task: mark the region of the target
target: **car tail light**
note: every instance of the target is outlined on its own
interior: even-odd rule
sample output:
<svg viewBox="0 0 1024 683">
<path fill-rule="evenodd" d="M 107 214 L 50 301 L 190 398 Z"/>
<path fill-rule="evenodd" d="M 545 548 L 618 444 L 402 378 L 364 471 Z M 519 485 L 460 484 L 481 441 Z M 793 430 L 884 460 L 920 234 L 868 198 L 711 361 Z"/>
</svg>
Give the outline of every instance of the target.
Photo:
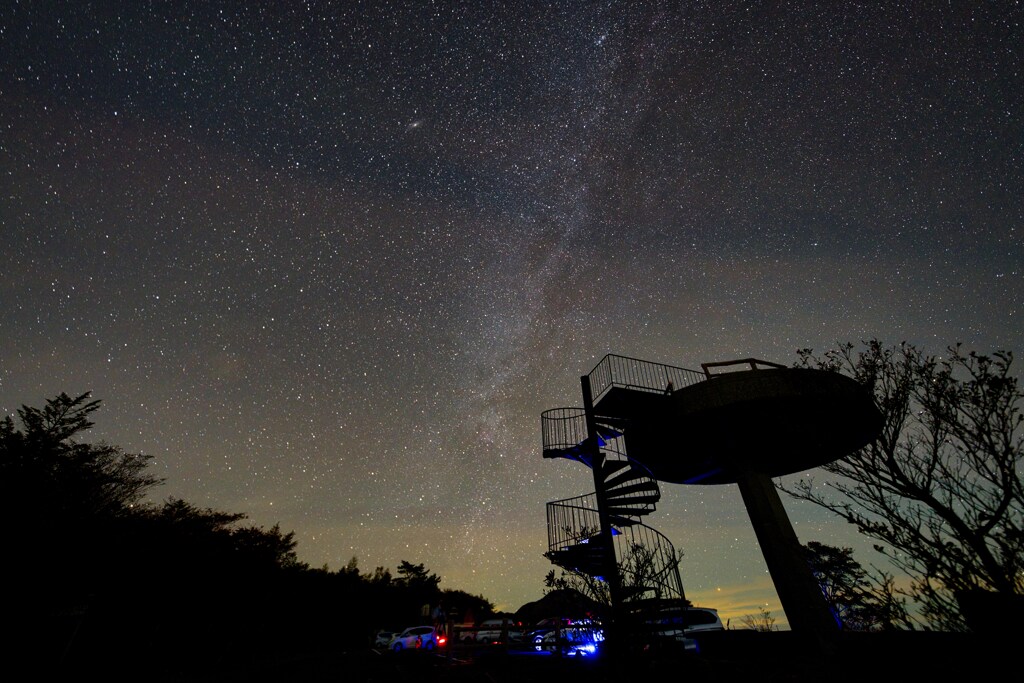
<svg viewBox="0 0 1024 683">
<path fill-rule="evenodd" d="M 446 636 L 441 635 L 437 637 L 437 641 L 439 646 L 443 646 L 446 644 L 447 640 Z"/>
</svg>

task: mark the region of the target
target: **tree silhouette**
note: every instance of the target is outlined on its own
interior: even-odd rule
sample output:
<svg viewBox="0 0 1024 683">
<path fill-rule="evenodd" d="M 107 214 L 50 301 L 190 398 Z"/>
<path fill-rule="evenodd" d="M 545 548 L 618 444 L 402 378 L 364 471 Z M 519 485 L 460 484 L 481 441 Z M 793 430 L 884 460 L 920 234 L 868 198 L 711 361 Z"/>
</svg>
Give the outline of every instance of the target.
<svg viewBox="0 0 1024 683">
<path fill-rule="evenodd" d="M 401 602 L 408 607 L 406 619 L 411 620 L 420 619 L 419 623 L 428 624 L 432 608 L 437 606 L 440 601 L 441 592 L 439 588 L 440 577 L 428 571 L 422 563 L 415 565 L 403 559 L 397 569 L 398 577 L 394 583 L 402 592 Z"/>
<path fill-rule="evenodd" d="M 820 586 L 830 608 L 843 629 L 855 631 L 889 630 L 899 627 L 910 627 L 911 623 L 906 613 L 903 600 L 895 595 L 891 576 L 881 572 L 872 575 L 853 558 L 853 549 L 848 547 L 837 547 L 812 541 L 803 546 L 813 575 Z"/>
<path fill-rule="evenodd" d="M 18 587 L 15 600 L 32 604 L 34 610 L 57 611 L 76 610 L 116 575 L 110 572 L 109 558 L 124 551 L 120 540 L 141 508 L 145 495 L 162 481 L 145 471 L 151 456 L 127 453 L 114 445 L 82 443 L 79 439 L 93 424 L 89 418 L 101 405 L 84 393 L 74 398 L 62 393 L 40 409 L 24 406 L 18 410 L 19 425 L 9 415 L 0 422 L 0 509 L 5 520 L 10 520 L 9 539 L 21 560 L 8 566 Z"/>
<path fill-rule="evenodd" d="M 402 560 L 397 570 L 399 577 L 398 581 L 407 586 L 415 591 L 427 594 L 437 592 L 440 581 L 440 577 L 428 571 L 422 563 L 415 565 L 407 561 Z"/>
<path fill-rule="evenodd" d="M 25 406 L 18 410 L 21 428 L 16 427 L 10 415 L 0 421 L 0 478 L 3 495 L 3 504 L 19 511 L 19 516 L 27 523 L 42 523 L 53 520 L 111 518 L 130 513 L 152 488 L 163 481 L 146 472 L 151 456 L 126 453 L 114 445 L 81 443 L 74 439 L 94 425 L 88 417 L 99 408 L 99 400 L 89 400 L 89 393 L 73 398 L 63 393 L 47 402 L 43 409 Z"/>
<path fill-rule="evenodd" d="M 976 592 L 994 594 L 1002 601 L 1020 604 L 1024 590 L 1024 486 L 1021 469 L 1024 438 L 1021 410 L 1022 395 L 1016 378 L 1011 374 L 1012 354 L 1001 350 L 986 356 L 952 347 L 944 357 L 926 355 L 908 343 L 890 348 L 873 339 L 859 352 L 849 343 L 818 357 L 808 350 L 801 351 L 801 365 L 843 372 L 869 385 L 885 421 L 880 437 L 860 451 L 822 468 L 836 477 L 821 487 L 808 478 L 782 490 L 832 511 L 881 544 L 874 546 L 913 579 L 910 593 L 920 604 L 923 617 L 935 628 L 961 631 L 967 626 L 961 606 Z"/>
<path fill-rule="evenodd" d="M 561 569 L 556 575 L 556 569 L 550 569 L 544 577 L 545 594 L 561 591 L 569 591 L 579 594 L 586 600 L 598 606 L 602 612 L 609 612 L 611 604 L 611 598 L 608 584 L 603 578 L 594 576 L 584 572 Z"/>
<path fill-rule="evenodd" d="M 462 623 L 481 620 L 486 618 L 493 614 L 495 607 L 494 603 L 481 595 L 476 595 L 457 589 L 444 589 L 441 598 L 446 614 L 452 617 L 453 621 Z"/>
<path fill-rule="evenodd" d="M 112 648 L 122 648 L 116 657 L 129 668 L 132 659 L 165 647 L 198 654 L 204 633 L 193 631 L 197 623 L 219 624 L 221 643 L 230 642 L 240 623 L 259 624 L 276 612 L 268 608 L 283 604 L 288 591 L 280 579 L 282 572 L 306 568 L 296 559 L 294 534 L 241 525 L 245 515 L 195 507 L 174 497 L 157 506 L 145 498 L 162 480 L 146 471 L 151 456 L 128 453 L 116 446 L 82 441 L 101 402 L 84 393 L 74 398 L 62 393 L 40 409 L 23 405 L 16 421 L 10 415 L 0 421 L 0 507 L 9 524 L 9 541 L 19 561 L 7 563 L 13 617 L 21 624 L 19 652 L 45 662 L 98 662 L 113 655 Z M 126 624 L 146 613 L 153 617 L 149 629 L 126 629 Z"/>
<path fill-rule="evenodd" d="M 73 398 L 63 393 L 41 408 L 21 407 L 17 416 L 0 419 L 0 506 L 8 522 L 10 557 L 6 564 L 12 621 L 18 625 L 9 648 L 43 676 L 48 667 L 132 678 L 160 667 L 205 668 L 229 655 L 240 660 L 280 657 L 314 647 L 337 649 L 339 643 L 366 643 L 376 627 L 420 624 L 423 605 L 438 606 L 443 594 L 451 604 L 484 612 L 494 607 L 481 597 L 439 589 L 440 577 L 419 564 L 402 561 L 395 576 L 383 566 L 363 576 L 355 558 L 337 572 L 311 568 L 297 559 L 295 533 L 245 524 L 247 515 L 197 507 L 176 497 L 155 504 L 146 498 L 161 481 L 146 471 L 150 456 L 125 453 L 118 447 L 81 440 L 101 403 L 84 394 Z"/>
</svg>

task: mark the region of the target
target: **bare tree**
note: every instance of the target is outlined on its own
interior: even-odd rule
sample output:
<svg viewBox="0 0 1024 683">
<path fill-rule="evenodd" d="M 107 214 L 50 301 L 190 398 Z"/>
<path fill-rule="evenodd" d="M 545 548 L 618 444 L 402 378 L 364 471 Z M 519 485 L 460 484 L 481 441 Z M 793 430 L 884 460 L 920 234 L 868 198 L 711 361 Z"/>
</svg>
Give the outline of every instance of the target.
<svg viewBox="0 0 1024 683">
<path fill-rule="evenodd" d="M 605 609 L 610 608 L 611 600 L 609 587 L 602 577 L 596 577 L 583 572 L 564 569 L 557 573 L 555 569 L 550 569 L 545 577 L 544 584 L 547 592 L 559 590 L 570 590 L 576 592 Z"/>
<path fill-rule="evenodd" d="M 619 578 L 622 591 L 628 601 L 650 598 L 660 599 L 672 598 L 671 590 L 663 585 L 669 575 L 677 570 L 681 555 L 675 552 L 666 557 L 642 542 L 630 541 L 625 545 L 618 563 Z M 563 569 L 557 577 L 554 570 L 549 571 L 545 579 L 545 585 L 548 590 L 571 589 L 606 607 L 611 606 L 611 589 L 604 577 L 592 575 L 584 571 Z M 581 536 L 585 538 L 598 538 L 597 531 L 584 527 Z"/>
<path fill-rule="evenodd" d="M 1021 480 L 1022 442 L 1021 392 L 1011 371 L 1012 354 L 1001 350 L 988 357 L 953 346 L 945 357 L 926 355 L 908 343 L 890 348 L 873 339 L 861 351 L 848 344 L 817 357 L 809 349 L 800 352 L 802 366 L 841 371 L 869 385 L 884 419 L 883 431 L 874 442 L 852 455 L 822 468 L 834 476 L 822 486 L 807 478 L 780 488 L 799 499 L 810 501 L 835 513 L 881 544 L 874 546 L 913 579 L 910 595 L 920 603 L 922 615 L 932 627 L 960 631 L 967 627 L 961 608 L 965 597 L 981 591 L 1019 600 L 1024 590 L 1024 487 Z"/>
<path fill-rule="evenodd" d="M 675 597 L 669 584 L 670 578 L 677 571 L 681 558 L 681 553 L 659 554 L 657 550 L 642 542 L 630 541 L 619 563 L 619 570 L 623 589 L 629 599 L 643 599 L 647 598 L 662 599 Z"/>
<path fill-rule="evenodd" d="M 745 627 L 760 632 L 771 632 L 777 630 L 775 623 L 776 619 L 772 615 L 770 611 L 763 607 L 761 607 L 757 615 L 746 615 L 742 618 L 742 622 Z"/>
</svg>

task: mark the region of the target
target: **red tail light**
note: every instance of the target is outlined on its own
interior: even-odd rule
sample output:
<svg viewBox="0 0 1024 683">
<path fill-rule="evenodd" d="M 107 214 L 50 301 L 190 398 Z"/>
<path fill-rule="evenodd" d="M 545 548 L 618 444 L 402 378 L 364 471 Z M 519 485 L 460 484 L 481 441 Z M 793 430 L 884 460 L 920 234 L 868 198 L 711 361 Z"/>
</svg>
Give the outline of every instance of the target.
<svg viewBox="0 0 1024 683">
<path fill-rule="evenodd" d="M 444 636 L 438 636 L 437 640 L 439 646 L 443 646 L 446 644 L 447 640 L 448 639 Z"/>
</svg>

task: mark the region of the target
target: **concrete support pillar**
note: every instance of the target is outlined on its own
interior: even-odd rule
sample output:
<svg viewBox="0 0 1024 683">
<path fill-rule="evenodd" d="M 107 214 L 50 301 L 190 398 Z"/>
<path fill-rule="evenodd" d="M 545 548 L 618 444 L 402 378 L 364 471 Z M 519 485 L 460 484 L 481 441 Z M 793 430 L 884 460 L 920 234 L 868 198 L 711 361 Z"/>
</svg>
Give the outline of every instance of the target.
<svg viewBox="0 0 1024 683">
<path fill-rule="evenodd" d="M 805 559 L 802 549 L 770 476 L 743 468 L 737 474 L 737 482 L 769 571 L 792 630 L 807 636 L 827 655 L 830 651 L 839 627 Z"/>
</svg>

